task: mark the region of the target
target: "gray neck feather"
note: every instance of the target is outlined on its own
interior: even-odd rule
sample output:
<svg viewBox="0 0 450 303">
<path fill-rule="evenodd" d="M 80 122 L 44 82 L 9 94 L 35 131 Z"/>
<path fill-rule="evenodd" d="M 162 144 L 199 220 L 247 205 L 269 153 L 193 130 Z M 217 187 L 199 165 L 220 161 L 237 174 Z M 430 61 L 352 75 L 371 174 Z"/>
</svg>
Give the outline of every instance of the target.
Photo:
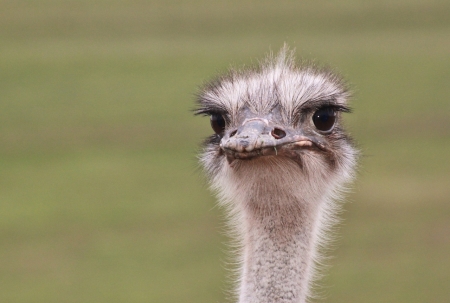
<svg viewBox="0 0 450 303">
<path fill-rule="evenodd" d="M 292 201 L 277 201 L 277 205 L 297 205 L 298 207 L 287 207 L 283 209 L 277 209 L 265 214 L 261 209 L 251 207 L 252 203 L 248 204 L 243 211 L 244 229 L 244 238 L 242 278 L 239 293 L 239 303 L 297 303 L 304 302 L 308 296 L 309 284 L 312 272 L 313 257 L 315 253 L 315 235 L 317 227 L 318 208 L 294 199 Z M 269 203 L 272 201 L 254 201 L 257 205 Z"/>
<path fill-rule="evenodd" d="M 322 233 L 324 220 L 332 203 L 328 196 L 333 192 L 330 188 L 334 187 L 332 180 L 327 184 L 318 181 L 313 183 L 292 163 L 285 159 L 284 161 L 268 160 L 251 161 L 244 166 L 231 169 L 226 165 L 214 179 L 213 186 L 218 189 L 221 200 L 229 209 L 233 216 L 231 221 L 242 244 L 240 283 L 238 290 L 239 303 L 304 303 L 309 295 L 309 285 L 314 275 L 314 262 L 317 258 L 316 249 Z"/>
</svg>

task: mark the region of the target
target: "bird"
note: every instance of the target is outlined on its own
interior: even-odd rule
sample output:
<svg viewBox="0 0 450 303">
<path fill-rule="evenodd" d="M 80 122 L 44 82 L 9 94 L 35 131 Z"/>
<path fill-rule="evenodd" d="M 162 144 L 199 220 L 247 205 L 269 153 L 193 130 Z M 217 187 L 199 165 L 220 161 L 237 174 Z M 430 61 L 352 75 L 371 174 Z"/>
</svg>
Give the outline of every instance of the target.
<svg viewBox="0 0 450 303">
<path fill-rule="evenodd" d="M 315 296 L 314 291 L 326 247 L 336 225 L 344 196 L 355 177 L 359 153 L 353 140 L 343 127 L 342 114 L 350 112 L 349 101 L 351 94 L 346 81 L 335 71 L 311 61 L 297 60 L 295 52 L 285 45 L 276 54 L 270 53 L 251 67 L 233 68 L 200 86 L 196 98 L 195 114 L 209 117 L 211 127 L 214 133 L 205 139 L 198 157 L 212 190 L 218 198 L 218 204 L 226 209 L 227 221 L 232 237 L 237 241 L 235 300 L 240 303 L 299 303 L 308 302 Z"/>
</svg>

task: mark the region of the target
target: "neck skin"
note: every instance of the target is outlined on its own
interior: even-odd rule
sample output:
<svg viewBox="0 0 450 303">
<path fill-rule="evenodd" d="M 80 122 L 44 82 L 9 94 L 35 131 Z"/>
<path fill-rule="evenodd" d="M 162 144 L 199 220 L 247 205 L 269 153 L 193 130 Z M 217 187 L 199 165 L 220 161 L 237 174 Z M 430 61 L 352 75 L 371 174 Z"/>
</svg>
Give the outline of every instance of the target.
<svg viewBox="0 0 450 303">
<path fill-rule="evenodd" d="M 315 253 L 318 211 L 317 207 L 310 207 L 315 204 L 292 200 L 284 201 L 254 201 L 247 204 L 243 211 L 244 228 L 243 233 L 244 246 L 243 253 L 243 264 L 239 298 L 239 303 L 298 303 L 305 302 L 309 294 L 308 289 L 313 269 L 313 260 Z M 269 210 L 260 205 L 282 205 Z"/>
</svg>

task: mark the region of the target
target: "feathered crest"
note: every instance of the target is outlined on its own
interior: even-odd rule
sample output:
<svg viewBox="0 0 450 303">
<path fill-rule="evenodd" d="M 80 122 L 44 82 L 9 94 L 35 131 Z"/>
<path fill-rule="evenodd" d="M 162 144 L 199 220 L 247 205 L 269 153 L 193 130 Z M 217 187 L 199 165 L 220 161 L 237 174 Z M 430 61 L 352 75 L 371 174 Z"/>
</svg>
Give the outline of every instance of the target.
<svg viewBox="0 0 450 303">
<path fill-rule="evenodd" d="M 197 105 L 196 114 L 206 114 L 217 113 L 229 115 L 231 122 L 242 108 L 247 107 L 254 113 L 265 114 L 279 105 L 286 123 L 293 123 L 298 112 L 307 102 L 333 102 L 344 109 L 348 108 L 346 104 L 349 94 L 347 87 L 342 78 L 328 68 L 318 66 L 312 62 L 304 61 L 297 63 L 293 51 L 285 44 L 276 55 L 270 53 L 256 65 L 240 69 L 231 69 L 226 73 L 217 77 L 203 86 L 197 95 Z"/>
</svg>

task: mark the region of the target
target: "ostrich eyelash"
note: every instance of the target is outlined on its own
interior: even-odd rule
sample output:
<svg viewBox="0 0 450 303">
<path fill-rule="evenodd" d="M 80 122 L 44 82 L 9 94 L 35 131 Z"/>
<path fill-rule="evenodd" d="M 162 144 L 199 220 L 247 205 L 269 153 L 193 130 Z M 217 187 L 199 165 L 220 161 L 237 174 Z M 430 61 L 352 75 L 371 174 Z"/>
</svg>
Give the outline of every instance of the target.
<svg viewBox="0 0 450 303">
<path fill-rule="evenodd" d="M 194 115 L 199 115 L 205 117 L 209 117 L 215 115 L 221 115 L 225 121 L 227 125 L 230 124 L 231 121 L 229 116 L 228 113 L 223 110 L 215 108 L 201 108 L 194 110 Z"/>
<path fill-rule="evenodd" d="M 193 110 L 194 114 L 194 115 L 211 116 L 209 115 L 219 114 L 225 116 L 228 114 L 227 110 L 217 104 L 209 102 L 206 102 L 201 99 L 200 99 L 196 102 L 198 103 L 198 107 Z"/>
<path fill-rule="evenodd" d="M 226 116 L 226 114 L 224 111 L 215 109 L 201 108 L 202 109 L 198 109 L 194 110 L 194 115 L 208 116 L 215 115 L 221 115 Z"/>
<path fill-rule="evenodd" d="M 297 108 L 296 113 L 305 113 L 317 110 L 326 107 L 334 109 L 336 111 L 342 112 L 349 113 L 351 112 L 351 108 L 345 105 L 339 104 L 338 105 L 335 101 L 325 100 L 316 101 L 318 100 L 313 100 L 305 103 L 298 109 Z"/>
</svg>

